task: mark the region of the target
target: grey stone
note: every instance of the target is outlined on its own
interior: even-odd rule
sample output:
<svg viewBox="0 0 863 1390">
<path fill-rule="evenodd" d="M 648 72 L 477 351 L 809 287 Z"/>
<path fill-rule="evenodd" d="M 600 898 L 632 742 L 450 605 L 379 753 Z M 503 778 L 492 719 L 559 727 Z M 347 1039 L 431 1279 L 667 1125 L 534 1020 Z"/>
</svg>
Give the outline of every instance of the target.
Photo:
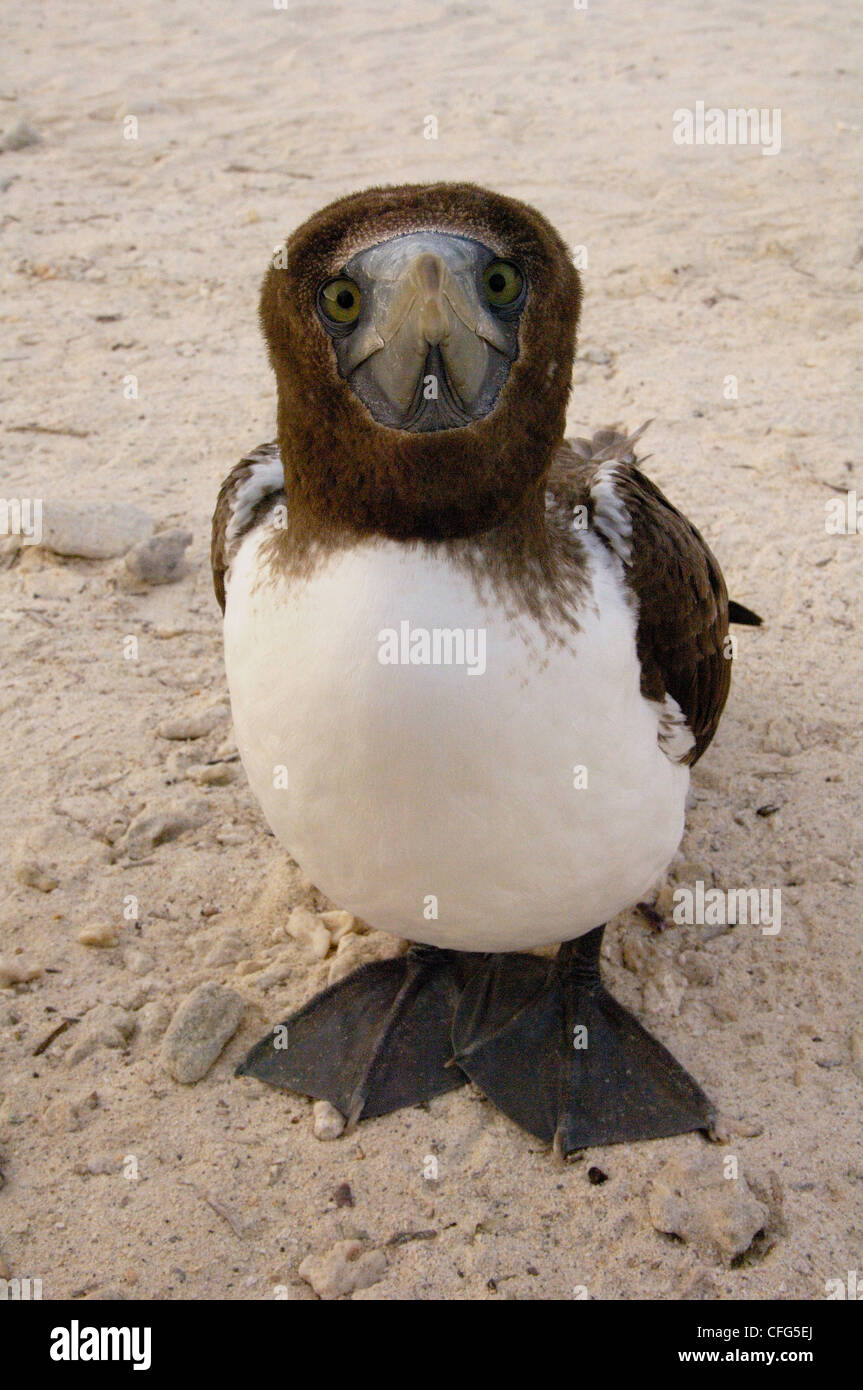
<svg viewBox="0 0 863 1390">
<path fill-rule="evenodd" d="M 244 1001 L 236 991 L 209 982 L 199 986 L 178 1008 L 169 1025 L 162 1044 L 162 1062 L 169 1074 L 179 1083 L 188 1084 L 198 1081 L 207 1073 L 239 1026 L 244 1010 Z"/>
<path fill-rule="evenodd" d="M 158 585 L 175 582 L 185 574 L 184 555 L 193 538 L 191 533 L 178 530 L 171 530 L 156 534 L 136 545 L 126 554 L 124 564 L 133 579 L 147 585 Z"/>
<path fill-rule="evenodd" d="M 140 509 L 129 504 L 115 502 L 88 506 L 75 506 L 62 502 L 46 499 L 43 506 L 41 546 L 57 554 L 90 559 L 107 559 L 123 555 L 133 546 L 151 536 L 155 525 L 152 519 Z"/>
</svg>

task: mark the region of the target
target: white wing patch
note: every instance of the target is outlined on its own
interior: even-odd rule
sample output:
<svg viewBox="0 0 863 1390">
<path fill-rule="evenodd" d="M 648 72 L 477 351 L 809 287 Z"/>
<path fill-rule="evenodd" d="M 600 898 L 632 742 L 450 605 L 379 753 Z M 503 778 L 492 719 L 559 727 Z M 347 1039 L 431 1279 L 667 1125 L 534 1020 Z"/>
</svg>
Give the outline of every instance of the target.
<svg viewBox="0 0 863 1390">
<path fill-rule="evenodd" d="M 659 728 L 658 739 L 660 746 L 671 761 L 678 763 L 683 760 L 693 747 L 696 741 L 679 704 L 670 694 L 666 694 L 663 702 L 652 702 L 659 711 Z"/>
<path fill-rule="evenodd" d="M 611 460 L 600 464 L 590 488 L 590 495 L 594 505 L 593 528 L 607 543 L 624 565 L 630 565 L 632 556 L 632 523 L 628 510 L 616 491 L 617 473 L 617 461 Z"/>
<path fill-rule="evenodd" d="M 237 487 L 234 499 L 234 508 L 226 529 L 226 540 L 230 543 L 237 539 L 249 526 L 255 509 L 264 497 L 282 490 L 284 486 L 284 472 L 277 445 L 266 451 L 262 450 L 248 456 L 250 470 L 247 476 Z"/>
</svg>

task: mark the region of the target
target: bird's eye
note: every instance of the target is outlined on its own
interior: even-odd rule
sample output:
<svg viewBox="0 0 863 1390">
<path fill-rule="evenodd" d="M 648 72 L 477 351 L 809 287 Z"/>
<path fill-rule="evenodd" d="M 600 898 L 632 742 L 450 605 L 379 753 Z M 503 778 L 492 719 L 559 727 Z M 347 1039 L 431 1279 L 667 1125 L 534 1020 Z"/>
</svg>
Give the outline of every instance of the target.
<svg viewBox="0 0 863 1390">
<path fill-rule="evenodd" d="M 346 277 L 338 277 L 324 284 L 319 292 L 319 305 L 324 317 L 337 324 L 349 324 L 355 322 L 360 313 L 361 296 L 359 288 L 354 281 Z"/>
<path fill-rule="evenodd" d="M 514 303 L 520 296 L 524 285 L 524 278 L 519 268 L 512 262 L 498 260 L 492 262 L 486 269 L 483 276 L 487 298 L 493 307 L 506 307 Z"/>
</svg>

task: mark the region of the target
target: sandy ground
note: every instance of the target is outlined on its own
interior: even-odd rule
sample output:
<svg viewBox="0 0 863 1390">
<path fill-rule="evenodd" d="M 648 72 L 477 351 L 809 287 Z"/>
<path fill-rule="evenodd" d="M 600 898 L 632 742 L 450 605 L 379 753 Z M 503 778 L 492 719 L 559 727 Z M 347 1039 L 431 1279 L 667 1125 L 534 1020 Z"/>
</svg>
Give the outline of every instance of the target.
<svg viewBox="0 0 863 1390">
<path fill-rule="evenodd" d="M 187 577 L 153 591 L 128 592 L 119 561 L 74 561 L 28 546 L 0 574 L 4 752 L 2 952 L 12 983 L 0 990 L 0 1250 L 7 1274 L 42 1278 L 44 1297 L 313 1298 L 298 1264 L 347 1237 L 386 1252 L 387 1271 L 358 1298 L 568 1298 L 579 1285 L 593 1298 L 823 1298 L 825 1281 L 863 1267 L 862 1075 L 851 1042 L 860 1024 L 860 607 L 863 537 L 826 534 L 825 502 L 863 484 L 861 464 L 861 19 L 857 4 L 719 4 L 561 3 L 317 4 L 68 3 L 6 13 L 0 129 L 29 120 L 42 142 L 2 154 L 3 496 L 135 502 L 165 526 L 194 532 Z M 608 930 L 605 965 L 613 989 L 676 1052 L 737 1126 L 724 1149 L 692 1137 L 590 1152 L 562 1170 L 470 1088 L 324 1144 L 313 1136 L 310 1103 L 232 1077 L 252 1040 L 325 981 L 329 965 L 283 934 L 292 906 L 323 906 L 269 836 L 236 762 L 221 786 L 196 783 L 202 764 L 230 753 L 227 709 L 205 739 L 177 744 L 156 735 L 162 719 L 226 701 L 218 613 L 209 584 L 208 528 L 218 484 L 243 450 L 273 435 L 274 390 L 256 325 L 256 289 L 273 245 L 333 196 L 376 182 L 443 178 L 474 179 L 537 204 L 588 257 L 583 330 L 569 417 L 572 433 L 653 416 L 647 471 L 707 534 L 736 596 L 767 616 L 763 631 L 742 631 L 734 688 L 719 735 L 695 774 L 693 805 L 675 879 L 782 889 L 782 933 L 772 937 L 746 925 L 705 942 L 696 926 L 657 933 L 636 913 Z M 733 1154 L 771 1212 L 766 1232 L 735 1265 L 653 1229 L 646 1193 L 665 1162 Z M 182 1087 L 161 1066 L 161 1031 L 181 999 L 205 980 L 237 987 L 247 1002 L 243 1024 L 204 1081 Z M 782 109 L 782 151 L 675 145 L 672 113 L 696 103 Z M 135 865 L 115 845 L 135 815 L 193 807 L 199 825 Z M 77 936 L 89 927 L 117 928 L 115 947 L 85 947 Z M 39 887 L 21 881 L 34 858 L 48 876 Z M 438 118 L 438 140 L 423 138 L 428 115 Z M 63 1018 L 77 1020 L 37 1053 Z"/>
</svg>

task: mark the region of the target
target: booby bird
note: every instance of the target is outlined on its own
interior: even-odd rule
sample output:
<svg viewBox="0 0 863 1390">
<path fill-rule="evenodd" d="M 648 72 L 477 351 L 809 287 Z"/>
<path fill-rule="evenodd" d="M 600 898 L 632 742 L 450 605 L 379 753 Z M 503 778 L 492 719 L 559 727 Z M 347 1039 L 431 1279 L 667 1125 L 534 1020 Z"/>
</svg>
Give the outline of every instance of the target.
<svg viewBox="0 0 863 1390">
<path fill-rule="evenodd" d="M 580 279 L 563 240 L 544 217 L 527 205 L 467 183 L 371 188 L 328 205 L 293 233 L 263 279 L 259 313 L 278 387 L 278 438 L 247 455 L 223 483 L 214 517 L 212 555 L 237 743 L 249 781 L 274 834 L 324 894 L 371 925 L 413 942 L 405 956 L 367 964 L 314 998 L 253 1048 L 239 1072 L 331 1102 L 351 1123 L 429 1099 L 472 1079 L 508 1117 L 564 1154 L 584 1146 L 711 1129 L 714 1109 L 697 1083 L 603 986 L 598 963 L 604 923 L 641 899 L 666 868 L 682 839 L 689 771 L 714 736 L 729 688 L 727 593 L 720 568 L 700 534 L 638 469 L 634 435 L 612 430 L 565 442 L 565 416 L 581 301 Z M 530 953 L 563 942 L 552 960 Z"/>
</svg>

